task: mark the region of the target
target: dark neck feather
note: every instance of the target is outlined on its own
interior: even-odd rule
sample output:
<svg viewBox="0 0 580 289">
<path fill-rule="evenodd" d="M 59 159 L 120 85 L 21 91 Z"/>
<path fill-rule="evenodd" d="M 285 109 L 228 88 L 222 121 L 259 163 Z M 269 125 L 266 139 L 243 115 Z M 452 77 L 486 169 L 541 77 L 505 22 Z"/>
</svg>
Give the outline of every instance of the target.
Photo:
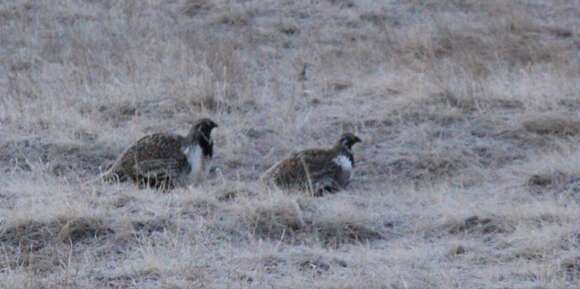
<svg viewBox="0 0 580 289">
<path fill-rule="evenodd" d="M 202 151 L 204 157 L 212 158 L 213 156 L 213 140 L 211 139 L 210 132 L 206 132 L 202 130 L 192 130 L 188 136 L 187 138 L 190 143 L 191 144 L 196 143 L 201 147 Z"/>
<path fill-rule="evenodd" d="M 212 158 L 213 156 L 213 141 L 209 135 L 205 135 L 201 132 L 199 135 L 198 139 L 198 143 L 201 148 L 202 148 L 202 152 L 204 157 Z"/>
</svg>

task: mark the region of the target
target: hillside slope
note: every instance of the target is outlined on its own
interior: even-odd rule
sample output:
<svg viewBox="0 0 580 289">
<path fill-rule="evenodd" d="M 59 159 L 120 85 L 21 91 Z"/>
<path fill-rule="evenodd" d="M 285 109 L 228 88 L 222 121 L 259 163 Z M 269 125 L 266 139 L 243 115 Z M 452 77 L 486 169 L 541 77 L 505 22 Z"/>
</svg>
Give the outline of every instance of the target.
<svg viewBox="0 0 580 289">
<path fill-rule="evenodd" d="M 0 2 L 0 288 L 537 288 L 577 288 L 580 278 L 580 7 L 574 0 L 498 1 L 328 0 L 314 1 L 104 0 L 52 1 L 12 0 Z M 181 188 L 166 194 L 151 190 L 139 190 L 133 185 L 82 184 L 105 170 L 126 147 L 147 133 L 166 131 L 185 134 L 195 119 L 209 116 L 221 125 L 214 131 L 216 156 L 210 180 L 200 187 Z M 344 130 L 354 132 L 364 140 L 354 151 L 358 167 L 348 190 L 318 198 L 303 194 L 267 190 L 256 181 L 262 172 L 285 155 L 304 148 L 330 146 Z"/>
</svg>

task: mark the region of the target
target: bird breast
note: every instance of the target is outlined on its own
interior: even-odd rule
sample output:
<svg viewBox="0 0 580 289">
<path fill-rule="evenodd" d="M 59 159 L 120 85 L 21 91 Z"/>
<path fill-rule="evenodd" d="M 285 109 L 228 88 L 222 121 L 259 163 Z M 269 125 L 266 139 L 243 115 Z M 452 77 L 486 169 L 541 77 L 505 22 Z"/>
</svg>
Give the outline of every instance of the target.
<svg viewBox="0 0 580 289">
<path fill-rule="evenodd" d="M 351 161 L 347 156 L 343 155 L 338 155 L 333 161 L 343 170 L 348 172 L 352 171 L 353 166 Z"/>
<path fill-rule="evenodd" d="M 340 154 L 332 160 L 338 165 L 339 169 L 336 176 L 337 179 L 335 180 L 340 186 L 344 187 L 348 185 L 349 184 L 353 168 L 353 164 L 351 160 L 348 156 Z"/>
<path fill-rule="evenodd" d="M 183 151 L 186 156 L 191 168 L 190 174 L 193 175 L 197 175 L 201 173 L 203 166 L 203 161 L 202 152 L 201 148 L 197 145 L 193 145 L 185 148 Z"/>
</svg>

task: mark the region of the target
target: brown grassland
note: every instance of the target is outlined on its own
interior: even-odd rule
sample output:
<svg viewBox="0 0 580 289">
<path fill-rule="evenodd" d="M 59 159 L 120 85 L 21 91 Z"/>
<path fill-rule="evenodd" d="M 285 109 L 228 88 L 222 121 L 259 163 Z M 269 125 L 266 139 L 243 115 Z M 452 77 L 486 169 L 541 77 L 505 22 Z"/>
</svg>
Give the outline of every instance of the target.
<svg viewBox="0 0 580 289">
<path fill-rule="evenodd" d="M 485 0 L 299 0 L 1 0 L 0 5 L 0 288 L 322 288 L 326 289 L 369 288 L 410 289 L 439 288 L 580 289 L 580 7 L 579 0 Z M 127 184 L 84 183 L 106 169 L 127 146 L 146 134 L 161 131 L 186 133 L 194 119 L 209 116 L 221 125 L 214 133 L 216 155 L 211 174 L 205 183 L 164 193 Z M 256 180 L 267 167 L 294 150 L 332 145 L 344 131 L 354 132 L 364 140 L 353 149 L 358 166 L 349 189 L 322 197 L 265 188 Z"/>
</svg>

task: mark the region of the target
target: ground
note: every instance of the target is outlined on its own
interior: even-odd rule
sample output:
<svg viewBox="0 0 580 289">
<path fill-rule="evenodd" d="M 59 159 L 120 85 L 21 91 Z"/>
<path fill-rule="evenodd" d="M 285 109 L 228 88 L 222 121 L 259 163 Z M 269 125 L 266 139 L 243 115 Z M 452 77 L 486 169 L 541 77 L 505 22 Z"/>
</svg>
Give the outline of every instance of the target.
<svg viewBox="0 0 580 289">
<path fill-rule="evenodd" d="M 580 4 L 569 0 L 504 1 L 366 0 L 275 1 L 271 0 L 124 0 L 7 0 L 0 3 L 0 288 L 469 288 L 578 288 L 580 273 Z M 146 134 L 163 131 L 185 134 L 196 119 L 209 116 L 221 125 L 214 133 L 216 158 L 206 183 L 164 193 L 127 184 L 109 185 L 92 181 L 129 145 Z M 287 154 L 305 148 L 330 146 L 345 131 L 357 133 L 364 141 L 353 148 L 357 166 L 349 189 L 322 197 L 269 189 L 257 182 L 261 173 Z"/>
</svg>

